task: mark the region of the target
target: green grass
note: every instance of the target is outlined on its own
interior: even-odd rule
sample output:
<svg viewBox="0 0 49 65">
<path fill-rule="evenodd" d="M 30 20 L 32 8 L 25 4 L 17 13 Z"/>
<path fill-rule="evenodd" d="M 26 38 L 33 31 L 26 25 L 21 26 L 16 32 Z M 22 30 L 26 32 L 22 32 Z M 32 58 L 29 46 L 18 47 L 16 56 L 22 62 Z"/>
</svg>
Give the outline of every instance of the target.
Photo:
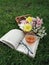
<svg viewBox="0 0 49 65">
<path fill-rule="evenodd" d="M 15 21 L 15 17 L 20 15 L 29 14 L 30 14 L 35 17 L 38 16 L 42 18 L 43 18 L 44 24 L 47 30 L 46 29 L 47 33 L 47 36 L 43 38 L 40 42 L 37 52 L 36 57 L 34 59 L 27 56 L 14 50 L 13 50 L 7 46 L 3 44 L 0 44 L 0 65 L 49 65 L 49 0 L 0 0 L 0 37 L 1 37 L 7 32 L 12 29 L 16 28 L 17 30 L 18 26 Z"/>
</svg>

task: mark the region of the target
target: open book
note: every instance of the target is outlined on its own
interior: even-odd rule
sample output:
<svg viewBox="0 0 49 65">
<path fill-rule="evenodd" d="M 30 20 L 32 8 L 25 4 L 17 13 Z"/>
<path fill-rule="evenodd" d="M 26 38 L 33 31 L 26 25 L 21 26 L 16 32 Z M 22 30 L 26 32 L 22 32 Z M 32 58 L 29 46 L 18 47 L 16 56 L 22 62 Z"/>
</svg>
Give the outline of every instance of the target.
<svg viewBox="0 0 49 65">
<path fill-rule="evenodd" d="M 18 50 L 16 51 L 23 52 L 25 54 L 30 56 L 34 58 L 36 53 L 36 52 L 39 42 L 38 36 L 37 39 L 34 43 L 34 44 L 31 45 L 27 44 L 26 39 L 25 41 L 25 36 L 23 32 L 23 31 L 16 29 L 12 29 L 14 30 L 11 30 L 2 37 L 1 36 L 0 41 L 4 43 L 13 49 Z"/>
</svg>

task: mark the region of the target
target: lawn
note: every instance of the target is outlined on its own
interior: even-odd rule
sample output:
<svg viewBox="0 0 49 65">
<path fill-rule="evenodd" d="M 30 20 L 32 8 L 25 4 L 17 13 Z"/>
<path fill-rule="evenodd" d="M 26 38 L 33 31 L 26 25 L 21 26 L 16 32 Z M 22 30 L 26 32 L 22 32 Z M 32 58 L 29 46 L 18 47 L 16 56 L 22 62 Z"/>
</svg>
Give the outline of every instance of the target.
<svg viewBox="0 0 49 65">
<path fill-rule="evenodd" d="M 16 28 L 17 30 L 19 28 L 15 21 L 15 17 L 20 15 L 29 14 L 30 14 L 35 17 L 38 16 L 42 18 L 43 18 L 44 24 L 46 28 L 47 34 L 48 35 L 41 40 L 39 45 L 38 48 L 36 56 L 34 59 L 27 56 L 12 49 L 5 45 L 0 43 L 0 65 L 49 65 L 49 0 L 0 0 L 0 37 L 1 37 L 7 32 L 12 29 Z"/>
</svg>

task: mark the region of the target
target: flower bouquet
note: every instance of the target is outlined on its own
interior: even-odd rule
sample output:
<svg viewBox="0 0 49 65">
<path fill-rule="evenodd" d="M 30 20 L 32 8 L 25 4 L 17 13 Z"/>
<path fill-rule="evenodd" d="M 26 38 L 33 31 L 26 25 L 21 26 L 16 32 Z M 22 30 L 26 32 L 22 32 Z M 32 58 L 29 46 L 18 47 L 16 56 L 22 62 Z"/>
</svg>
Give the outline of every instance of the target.
<svg viewBox="0 0 49 65">
<path fill-rule="evenodd" d="M 45 36 L 48 33 L 45 32 L 46 30 L 45 30 L 45 27 L 43 26 L 43 19 L 40 18 L 38 17 L 35 18 L 35 17 L 33 17 L 29 15 L 18 16 L 18 17 L 16 17 L 16 21 L 17 22 L 20 29 L 24 32 L 25 36 L 24 39 L 22 40 L 22 43 L 24 46 L 27 46 L 27 49 L 30 49 L 29 51 L 31 52 L 28 52 L 29 53 L 29 56 L 35 57 L 36 51 L 39 43 L 39 40 Z M 23 50 L 23 53 L 25 53 L 26 54 L 26 52 L 25 51 L 26 49 Z M 19 48 L 18 51 L 19 51 Z M 21 50 L 22 51 L 22 49 Z M 22 47 L 21 48 L 22 48 Z M 24 47 L 23 47 L 24 48 Z"/>
<path fill-rule="evenodd" d="M 16 22 L 17 20 L 18 25 L 23 32 L 26 33 L 34 34 L 39 37 L 42 38 L 46 35 L 46 32 L 44 31 L 46 31 L 44 26 L 43 25 L 43 19 L 41 19 L 38 17 L 34 18 L 36 17 L 32 17 L 28 15 L 26 15 L 22 16 L 16 17 Z"/>
</svg>

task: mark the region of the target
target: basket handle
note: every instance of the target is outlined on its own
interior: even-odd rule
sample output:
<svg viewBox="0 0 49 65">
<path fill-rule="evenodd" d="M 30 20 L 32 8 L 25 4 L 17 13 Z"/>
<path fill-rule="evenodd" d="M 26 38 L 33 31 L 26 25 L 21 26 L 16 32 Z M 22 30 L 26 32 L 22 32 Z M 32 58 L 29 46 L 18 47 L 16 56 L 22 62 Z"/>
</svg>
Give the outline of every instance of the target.
<svg viewBox="0 0 49 65">
<path fill-rule="evenodd" d="M 15 19 L 17 23 L 20 23 L 20 19 L 21 20 L 24 19 L 22 20 L 26 19 L 27 16 L 31 16 L 31 14 L 26 14 L 28 15 L 17 16 Z"/>
</svg>

